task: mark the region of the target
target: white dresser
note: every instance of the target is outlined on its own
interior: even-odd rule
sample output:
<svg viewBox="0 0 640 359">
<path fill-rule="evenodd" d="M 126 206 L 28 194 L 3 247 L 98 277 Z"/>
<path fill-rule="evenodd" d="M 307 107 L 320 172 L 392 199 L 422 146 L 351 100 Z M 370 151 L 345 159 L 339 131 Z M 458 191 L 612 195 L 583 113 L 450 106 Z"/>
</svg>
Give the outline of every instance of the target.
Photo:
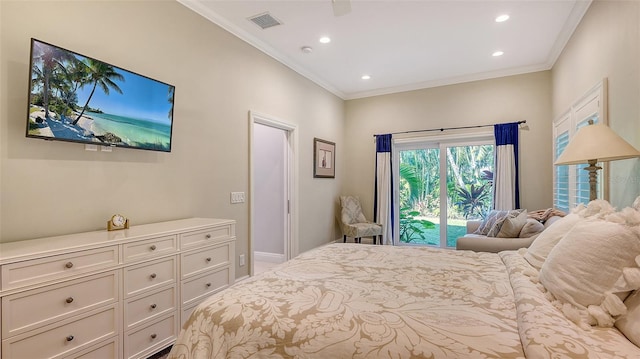
<svg viewBox="0 0 640 359">
<path fill-rule="evenodd" d="M 235 220 L 192 218 L 137 226 L 121 231 L 98 231 L 0 244 L 1 359 L 68 358 L 144 358 L 172 344 L 176 338 L 182 325 L 196 305 L 212 294 L 234 283 L 235 231 Z"/>
</svg>

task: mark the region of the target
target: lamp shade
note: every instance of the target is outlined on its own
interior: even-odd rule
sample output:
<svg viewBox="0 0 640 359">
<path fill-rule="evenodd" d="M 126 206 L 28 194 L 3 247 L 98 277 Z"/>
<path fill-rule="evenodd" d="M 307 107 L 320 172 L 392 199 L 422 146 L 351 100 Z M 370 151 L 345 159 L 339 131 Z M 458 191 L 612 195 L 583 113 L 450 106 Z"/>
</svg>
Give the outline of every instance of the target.
<svg viewBox="0 0 640 359">
<path fill-rule="evenodd" d="M 636 157 L 640 157 L 640 152 L 619 136 L 607 126 L 602 124 L 595 124 L 582 127 L 571 140 L 563 152 L 554 163 L 556 165 L 566 165 L 586 163 L 590 160 L 596 160 L 599 162 L 626 159 Z"/>
</svg>

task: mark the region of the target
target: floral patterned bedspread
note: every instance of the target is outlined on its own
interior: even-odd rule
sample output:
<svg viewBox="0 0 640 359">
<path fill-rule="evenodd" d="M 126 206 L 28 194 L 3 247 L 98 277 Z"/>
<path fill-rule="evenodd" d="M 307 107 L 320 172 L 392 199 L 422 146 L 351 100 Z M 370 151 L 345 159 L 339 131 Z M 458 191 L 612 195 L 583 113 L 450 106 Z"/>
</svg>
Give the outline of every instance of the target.
<svg viewBox="0 0 640 359">
<path fill-rule="evenodd" d="M 564 316 L 560 310 L 553 306 L 538 287 L 537 280 L 532 280 L 534 270 L 522 256 L 515 252 L 500 252 L 500 256 L 503 260 L 510 275 L 510 280 L 514 291 L 517 308 L 519 330 L 526 357 L 534 359 L 551 358 L 565 358 L 578 359 L 587 358 L 636 359 L 640 358 L 640 349 L 615 328 L 602 328 L 594 327 L 586 331 L 582 329 Z"/>
<path fill-rule="evenodd" d="M 403 246 L 399 247 L 340 243 L 327 245 L 305 253 L 273 270 L 238 283 L 228 289 L 214 295 L 198 306 L 184 326 L 168 358 L 511 358 L 558 358 L 639 358 L 640 350 L 615 331 L 583 342 L 581 330 L 570 322 L 557 326 L 549 314 L 565 318 L 552 307 L 538 313 L 536 308 L 545 297 L 524 274 L 526 262 L 516 252 L 482 253 Z M 528 294 L 514 294 L 511 283 L 515 279 L 519 284 L 513 288 L 525 286 Z M 603 344 L 608 340 L 623 347 L 619 350 Z M 528 320 L 543 322 L 540 330 Z M 592 351 L 591 345 L 604 346 Z"/>
</svg>

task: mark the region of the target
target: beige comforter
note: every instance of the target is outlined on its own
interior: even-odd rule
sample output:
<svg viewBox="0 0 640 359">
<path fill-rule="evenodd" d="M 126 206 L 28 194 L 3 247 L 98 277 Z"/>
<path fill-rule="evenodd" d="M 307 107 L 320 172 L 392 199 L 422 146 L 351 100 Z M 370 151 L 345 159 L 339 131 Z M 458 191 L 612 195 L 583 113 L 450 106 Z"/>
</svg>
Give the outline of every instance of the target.
<svg viewBox="0 0 640 359">
<path fill-rule="evenodd" d="M 211 297 L 197 308 L 185 325 L 170 354 L 171 358 L 508 358 L 542 358 L 639 358 L 640 350 L 613 329 L 585 339 L 584 332 L 563 318 L 552 306 L 538 313 L 536 307 L 545 296 L 522 274 L 527 264 L 516 252 L 505 252 L 501 255 L 415 247 L 374 246 L 358 244 L 332 244 L 307 252 L 271 271 L 244 281 Z M 515 279 L 518 287 L 526 287 L 524 294 L 514 294 L 511 283 Z M 621 345 L 623 349 L 611 348 L 606 342 Z M 544 323 L 540 330 L 533 322 L 538 320 Z"/>
</svg>

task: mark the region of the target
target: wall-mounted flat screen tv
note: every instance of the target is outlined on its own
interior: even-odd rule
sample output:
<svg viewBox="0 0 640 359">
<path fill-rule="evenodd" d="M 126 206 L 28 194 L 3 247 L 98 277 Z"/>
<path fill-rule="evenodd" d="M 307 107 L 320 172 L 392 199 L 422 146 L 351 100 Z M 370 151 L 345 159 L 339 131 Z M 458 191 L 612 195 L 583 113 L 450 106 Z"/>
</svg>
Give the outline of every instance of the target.
<svg viewBox="0 0 640 359">
<path fill-rule="evenodd" d="M 35 138 L 158 151 L 171 152 L 174 99 L 175 91 L 174 86 L 123 69 L 95 59 L 31 38 L 29 99 L 26 137 Z"/>
</svg>

